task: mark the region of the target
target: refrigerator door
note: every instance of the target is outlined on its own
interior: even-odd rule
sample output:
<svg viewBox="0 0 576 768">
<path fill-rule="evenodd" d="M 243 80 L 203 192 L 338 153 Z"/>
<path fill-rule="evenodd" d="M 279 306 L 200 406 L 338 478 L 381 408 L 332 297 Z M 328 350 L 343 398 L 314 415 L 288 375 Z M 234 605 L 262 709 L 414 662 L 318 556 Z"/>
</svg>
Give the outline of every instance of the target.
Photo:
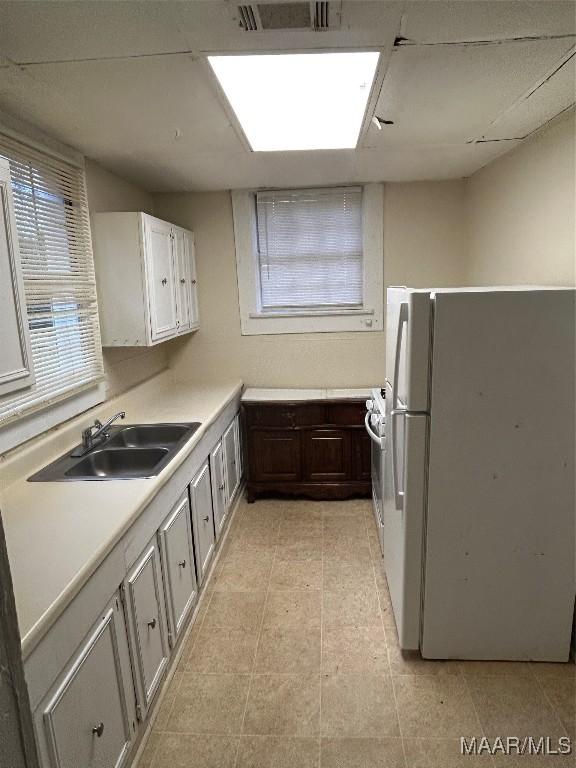
<svg viewBox="0 0 576 768">
<path fill-rule="evenodd" d="M 403 287 L 392 287 L 387 290 L 386 339 L 386 380 L 390 384 L 394 402 L 392 408 L 405 408 L 410 411 L 428 411 L 429 397 L 430 321 L 431 310 L 430 292 L 415 290 Z"/>
<path fill-rule="evenodd" d="M 428 418 L 427 414 L 393 413 L 391 388 L 387 385 L 386 397 L 387 425 L 384 479 L 384 514 L 383 519 L 384 563 L 398 635 L 400 647 L 406 650 L 419 649 L 420 643 L 421 606 L 426 467 Z"/>
<path fill-rule="evenodd" d="M 568 660 L 575 595 L 575 339 L 575 290 L 501 290 L 492 291 L 437 293 L 435 299 L 431 399 L 425 581 L 422 654 L 429 658 L 561 661 Z"/>
</svg>

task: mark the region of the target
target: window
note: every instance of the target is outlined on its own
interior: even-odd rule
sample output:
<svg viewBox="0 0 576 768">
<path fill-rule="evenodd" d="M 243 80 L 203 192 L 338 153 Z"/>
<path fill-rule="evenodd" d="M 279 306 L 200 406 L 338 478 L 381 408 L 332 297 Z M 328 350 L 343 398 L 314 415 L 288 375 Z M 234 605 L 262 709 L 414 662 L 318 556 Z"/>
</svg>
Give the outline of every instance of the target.
<svg viewBox="0 0 576 768">
<path fill-rule="evenodd" d="M 31 341 L 32 356 L 36 381 L 30 389 L 14 393 L 0 400 L 0 427 L 3 433 L 10 424 L 95 386 L 104 376 L 100 341 L 94 272 L 84 174 L 82 168 L 0 133 L 0 155 L 7 158 L 10 164 L 16 220 Z M 20 441 L 42 430 L 23 429 Z M 84 399 L 81 410 L 95 404 Z M 66 411 L 63 419 L 75 414 Z M 6 448 L 5 440 L 1 441 L 0 449 Z"/>
<path fill-rule="evenodd" d="M 233 204 L 242 327 L 243 334 L 290 333 L 317 331 L 381 330 L 383 309 L 382 187 L 376 183 L 362 186 L 312 189 L 233 192 Z"/>
</svg>

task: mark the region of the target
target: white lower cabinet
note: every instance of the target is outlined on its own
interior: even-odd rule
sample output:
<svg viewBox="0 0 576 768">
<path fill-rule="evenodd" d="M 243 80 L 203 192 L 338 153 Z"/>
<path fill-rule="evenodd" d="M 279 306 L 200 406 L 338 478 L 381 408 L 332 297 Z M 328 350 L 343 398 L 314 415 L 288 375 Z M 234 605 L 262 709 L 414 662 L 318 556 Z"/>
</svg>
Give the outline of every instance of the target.
<svg viewBox="0 0 576 768">
<path fill-rule="evenodd" d="M 222 532 L 226 518 L 228 508 L 226 494 L 225 478 L 224 455 L 222 441 L 219 441 L 210 454 L 210 470 L 212 493 L 214 524 L 214 528 L 217 541 Z"/>
<path fill-rule="evenodd" d="M 168 652 L 163 605 L 163 591 L 159 552 L 157 544 L 153 539 L 125 580 L 125 596 L 131 640 L 132 662 L 134 670 L 140 718 L 144 716 L 160 684 L 168 659 Z"/>
<path fill-rule="evenodd" d="M 239 444 L 238 446 L 239 430 L 237 419 L 234 419 L 226 430 L 223 437 L 225 468 L 226 490 L 226 494 L 228 505 L 234 498 L 240 482 L 239 465 Z"/>
<path fill-rule="evenodd" d="M 40 744 L 40 754 L 47 753 L 42 763 L 57 768 L 120 768 L 125 764 L 132 742 L 132 725 L 135 717 L 132 682 L 123 612 L 119 600 L 115 597 L 106 607 L 89 637 L 71 661 L 40 709 L 42 724 L 36 722 L 39 730 L 43 727 L 45 742 Z"/>
<path fill-rule="evenodd" d="M 189 487 L 192 510 L 192 515 L 198 582 L 201 584 L 205 577 L 214 550 L 215 540 L 211 484 L 209 463 L 207 460 L 202 466 L 192 481 Z"/>
<path fill-rule="evenodd" d="M 191 526 L 190 504 L 187 491 L 159 530 L 164 584 L 169 632 L 169 644 L 173 647 L 197 598 L 197 587 Z"/>
</svg>

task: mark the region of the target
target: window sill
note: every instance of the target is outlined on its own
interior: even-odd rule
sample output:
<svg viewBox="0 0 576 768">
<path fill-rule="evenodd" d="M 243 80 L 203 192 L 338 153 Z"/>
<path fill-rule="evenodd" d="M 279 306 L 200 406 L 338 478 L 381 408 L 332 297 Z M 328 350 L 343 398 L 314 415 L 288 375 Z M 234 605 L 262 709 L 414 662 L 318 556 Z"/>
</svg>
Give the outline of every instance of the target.
<svg viewBox="0 0 576 768">
<path fill-rule="evenodd" d="M 333 317 L 363 317 L 374 316 L 374 310 L 364 309 L 348 309 L 318 310 L 308 309 L 300 311 L 284 311 L 272 312 L 250 313 L 249 318 L 254 320 L 285 318 L 310 318 Z"/>
</svg>

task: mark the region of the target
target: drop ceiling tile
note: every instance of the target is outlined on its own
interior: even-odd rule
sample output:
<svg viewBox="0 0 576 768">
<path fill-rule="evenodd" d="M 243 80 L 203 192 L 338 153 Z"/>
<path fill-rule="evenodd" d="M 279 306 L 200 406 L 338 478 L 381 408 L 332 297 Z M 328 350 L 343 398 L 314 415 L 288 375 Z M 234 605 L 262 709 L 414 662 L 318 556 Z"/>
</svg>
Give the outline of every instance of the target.
<svg viewBox="0 0 576 768">
<path fill-rule="evenodd" d="M 523 138 L 575 103 L 576 99 L 576 54 L 560 69 L 536 90 L 497 118 L 488 129 L 484 131 L 482 138 L 494 140 L 498 139 L 516 137 Z"/>
<path fill-rule="evenodd" d="M 382 131 L 370 128 L 365 146 L 463 143 L 469 139 L 478 137 L 489 123 L 509 107 L 556 64 L 571 46 L 567 40 L 548 40 L 500 44 L 427 47 L 414 46 L 401 48 L 393 53 L 376 109 L 376 115 L 394 121 L 394 125 L 383 127 Z"/>
<path fill-rule="evenodd" d="M 0 3 L 0 51 L 16 63 L 31 62 L 64 61 L 105 57 L 131 56 L 187 50 L 186 38 L 180 33 L 171 8 L 174 4 L 161 2 L 116 2 L 112 1 L 96 2 L 88 0 L 81 2 L 20 2 L 12 0 Z"/>
<path fill-rule="evenodd" d="M 378 150 L 363 149 L 359 152 L 353 181 L 409 181 L 450 179 L 467 177 L 502 154 L 516 147 L 520 141 L 445 145 L 428 145 L 384 147 Z"/>
<path fill-rule="evenodd" d="M 422 43 L 457 42 L 461 41 L 506 39 L 526 36 L 533 37 L 548 35 L 576 34 L 576 14 L 572 0 L 560 1 L 550 0 L 546 2 L 530 0 L 501 0 L 496 2 L 487 0 L 458 0 L 450 2 L 423 0 L 407 0 L 401 34 L 409 40 Z"/>
</svg>

